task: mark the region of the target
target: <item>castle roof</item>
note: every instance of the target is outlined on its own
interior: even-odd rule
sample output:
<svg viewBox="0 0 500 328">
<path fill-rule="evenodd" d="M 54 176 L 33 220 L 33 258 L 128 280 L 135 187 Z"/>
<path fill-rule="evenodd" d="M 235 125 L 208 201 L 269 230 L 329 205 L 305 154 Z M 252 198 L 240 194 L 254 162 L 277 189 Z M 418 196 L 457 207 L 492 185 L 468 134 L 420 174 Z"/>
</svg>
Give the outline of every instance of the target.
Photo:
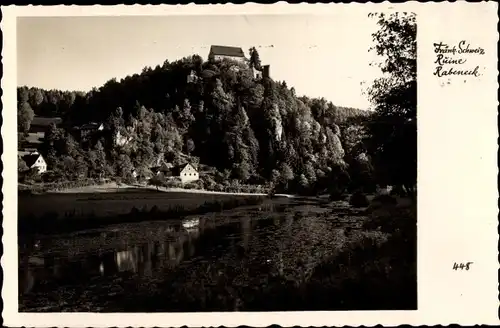
<svg viewBox="0 0 500 328">
<path fill-rule="evenodd" d="M 235 57 L 245 57 L 243 50 L 239 47 L 223 46 L 216 45 L 212 45 L 211 48 L 210 52 L 214 55 L 219 55 Z"/>
</svg>

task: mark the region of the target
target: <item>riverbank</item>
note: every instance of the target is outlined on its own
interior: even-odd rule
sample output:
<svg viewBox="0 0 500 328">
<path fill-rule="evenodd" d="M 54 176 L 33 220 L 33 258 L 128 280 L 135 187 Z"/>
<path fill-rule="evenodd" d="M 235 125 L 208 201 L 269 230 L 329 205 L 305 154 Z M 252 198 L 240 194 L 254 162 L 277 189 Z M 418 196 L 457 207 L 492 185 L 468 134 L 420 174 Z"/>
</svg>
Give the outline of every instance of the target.
<svg viewBox="0 0 500 328">
<path fill-rule="evenodd" d="M 262 204 L 267 198 L 260 196 L 251 196 L 246 197 L 236 196 L 212 199 L 202 198 L 164 198 L 152 198 L 147 194 L 142 193 L 143 199 L 137 199 L 138 194 L 133 195 L 137 198 L 122 199 L 113 199 L 109 197 L 118 196 L 115 192 L 114 194 L 103 194 L 103 197 L 86 198 L 83 207 L 88 207 L 88 211 L 67 210 L 63 212 L 54 210 L 39 210 L 38 215 L 20 215 L 18 219 L 18 229 L 19 235 L 34 235 L 38 234 L 47 235 L 99 228 L 108 225 L 146 221 L 181 219 L 191 215 L 200 215 L 213 212 L 220 212 L 245 206 Z M 101 208 L 108 209 L 105 213 L 101 211 L 96 214 L 97 209 L 90 204 L 99 204 Z M 65 204 L 70 207 L 74 198 L 68 198 Z M 139 206 L 145 202 L 150 205 Z M 61 197 L 58 197 L 57 201 L 61 201 Z"/>
<path fill-rule="evenodd" d="M 119 184 L 115 182 L 111 182 L 103 184 L 96 184 L 79 187 L 66 188 L 62 189 L 49 189 L 45 190 L 37 186 L 31 186 L 23 185 L 21 190 L 24 192 L 30 192 L 38 194 L 78 194 L 101 193 L 111 193 L 142 190 L 150 190 L 166 192 L 199 194 L 222 195 L 249 196 L 266 196 L 269 194 L 263 193 L 239 192 L 213 191 L 204 189 L 159 187 L 143 184 L 136 184 L 132 185 L 126 184 Z M 275 197 L 283 197 L 292 198 L 296 196 L 289 194 L 274 194 Z"/>
</svg>

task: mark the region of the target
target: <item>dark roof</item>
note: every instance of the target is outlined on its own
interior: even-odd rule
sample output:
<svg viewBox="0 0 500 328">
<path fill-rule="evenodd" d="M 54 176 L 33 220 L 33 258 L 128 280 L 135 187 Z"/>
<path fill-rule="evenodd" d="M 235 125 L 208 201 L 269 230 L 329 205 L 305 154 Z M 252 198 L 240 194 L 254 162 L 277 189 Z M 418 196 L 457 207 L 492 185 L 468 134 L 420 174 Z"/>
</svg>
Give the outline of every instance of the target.
<svg viewBox="0 0 500 328">
<path fill-rule="evenodd" d="M 214 55 L 220 55 L 236 57 L 245 57 L 243 50 L 239 47 L 234 47 L 224 46 L 212 45 L 211 48 L 210 52 Z"/>
<path fill-rule="evenodd" d="M 186 163 L 184 164 L 178 165 L 171 168 L 171 170 L 172 174 L 177 175 L 179 175 L 184 168 L 188 165 L 190 165 L 196 170 L 197 170 L 195 166 L 190 163 Z"/>
<path fill-rule="evenodd" d="M 62 123 L 62 119 L 57 117 L 34 117 L 31 123 L 31 126 L 46 126 L 48 127 L 51 123 L 55 123 L 56 125 Z"/>
<path fill-rule="evenodd" d="M 29 154 L 22 157 L 23 161 L 25 162 L 28 167 L 31 167 L 41 155 L 39 154 Z"/>
</svg>

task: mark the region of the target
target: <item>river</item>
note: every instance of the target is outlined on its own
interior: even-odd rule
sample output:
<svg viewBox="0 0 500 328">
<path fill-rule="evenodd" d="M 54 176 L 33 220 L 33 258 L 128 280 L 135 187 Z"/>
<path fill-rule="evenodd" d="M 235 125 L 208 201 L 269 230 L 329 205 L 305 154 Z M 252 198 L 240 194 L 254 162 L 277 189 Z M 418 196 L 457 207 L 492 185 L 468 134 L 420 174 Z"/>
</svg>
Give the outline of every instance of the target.
<svg viewBox="0 0 500 328">
<path fill-rule="evenodd" d="M 361 228 L 366 217 L 344 204 L 336 203 L 319 205 L 290 200 L 289 204 L 277 206 L 252 206 L 220 213 L 212 213 L 183 220 L 156 221 L 115 225 L 104 228 L 54 236 L 40 236 L 19 242 L 19 310 L 41 312 L 80 311 L 103 312 L 147 312 L 306 310 L 365 309 L 385 306 L 374 300 L 365 300 L 348 295 L 353 292 L 377 292 L 379 282 L 362 281 L 354 287 L 353 282 L 359 281 L 362 267 L 370 260 L 363 259 L 351 264 L 351 249 L 362 241 L 368 240 L 374 244 L 383 243 L 387 238 L 386 234 L 376 231 L 367 231 Z M 333 269 L 325 269 L 324 263 L 331 264 L 339 258 Z M 197 223 L 190 227 L 185 223 L 192 219 Z"/>
</svg>

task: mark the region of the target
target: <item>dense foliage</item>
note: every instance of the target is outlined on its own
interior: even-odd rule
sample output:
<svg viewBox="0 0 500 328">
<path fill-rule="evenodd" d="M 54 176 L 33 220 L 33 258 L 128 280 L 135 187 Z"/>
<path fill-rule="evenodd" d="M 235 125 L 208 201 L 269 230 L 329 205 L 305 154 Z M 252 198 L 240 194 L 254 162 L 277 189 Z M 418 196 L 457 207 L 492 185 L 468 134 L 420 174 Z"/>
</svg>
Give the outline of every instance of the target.
<svg viewBox="0 0 500 328">
<path fill-rule="evenodd" d="M 380 28 L 373 36 L 376 45 L 371 49 L 384 59 L 379 65 L 385 76 L 376 80 L 368 93 L 371 100 L 374 105 L 375 112 L 369 125 L 369 150 L 373 157 L 377 172 L 387 183 L 403 186 L 413 194 L 416 183 L 417 165 L 417 128 L 416 105 L 417 101 L 416 60 L 416 19 L 414 14 L 402 13 L 395 13 L 388 16 L 383 14 L 376 15 Z"/>
<path fill-rule="evenodd" d="M 289 88 L 286 83 L 266 78 L 255 78 L 250 67 L 260 69 L 260 59 L 256 49 L 251 47 L 249 65 L 228 60 L 217 62 L 204 62 L 200 56 L 194 55 L 171 63 L 167 61 L 153 68 L 145 67 L 141 73 L 126 77 L 119 81 L 112 79 L 99 88 L 86 93 L 18 87 L 18 124 L 21 137 L 28 131 L 33 115 L 63 118 L 63 123 L 60 127 L 51 126 L 41 150 L 52 172 L 45 179 L 59 180 L 100 179 L 107 177 L 131 180 L 133 170 L 139 179 L 147 177 L 150 169 L 164 159 L 175 164 L 190 161 L 200 165 L 206 174 L 201 174 L 205 187 L 229 183 L 266 184 L 278 191 L 313 193 L 328 190 L 334 196 L 341 196 L 347 189 L 371 192 L 377 184 L 405 185 L 409 190 L 416 182 L 416 33 L 414 16 L 395 14 L 390 16 L 379 15 L 380 30 L 374 34 L 375 51 L 386 60 L 379 65 L 385 75 L 374 83 L 368 93 L 375 109 L 374 113 L 351 108 L 338 107 L 322 98 L 297 97 L 294 88 Z M 104 122 L 106 131 L 85 139 L 76 138 L 71 128 L 90 122 Z M 117 145 L 113 140 L 118 133 L 125 140 Z"/>
<path fill-rule="evenodd" d="M 221 181 L 237 180 L 243 183 L 271 183 L 279 190 L 310 191 L 330 186 L 333 173 L 347 170 L 340 126 L 353 117 L 368 116 L 367 112 L 349 108 L 337 107 L 323 99 L 298 98 L 285 82 L 277 82 L 270 79 L 255 79 L 245 65 L 227 60 L 217 63 L 204 62 L 196 55 L 171 63 L 166 62 L 154 69 L 145 68 L 141 74 L 126 77 L 119 82 L 113 79 L 98 89 L 86 93 L 51 91 L 24 87 L 18 88 L 19 98 L 24 100 L 19 112 L 22 117 L 32 118 L 24 108 L 31 107 L 37 116 L 62 116 L 65 124 L 61 129 L 52 126 L 46 137 L 43 153 L 53 170 L 66 179 L 111 176 L 127 179 L 134 169 L 141 176 L 147 176 L 147 172 L 160 158 L 179 163 L 187 159 L 218 169 L 213 178 Z M 100 134 L 96 140 L 76 141 L 69 128 L 89 122 L 105 122 L 111 134 Z M 118 132 L 129 141 L 124 146 L 115 146 L 108 137 Z"/>
</svg>

